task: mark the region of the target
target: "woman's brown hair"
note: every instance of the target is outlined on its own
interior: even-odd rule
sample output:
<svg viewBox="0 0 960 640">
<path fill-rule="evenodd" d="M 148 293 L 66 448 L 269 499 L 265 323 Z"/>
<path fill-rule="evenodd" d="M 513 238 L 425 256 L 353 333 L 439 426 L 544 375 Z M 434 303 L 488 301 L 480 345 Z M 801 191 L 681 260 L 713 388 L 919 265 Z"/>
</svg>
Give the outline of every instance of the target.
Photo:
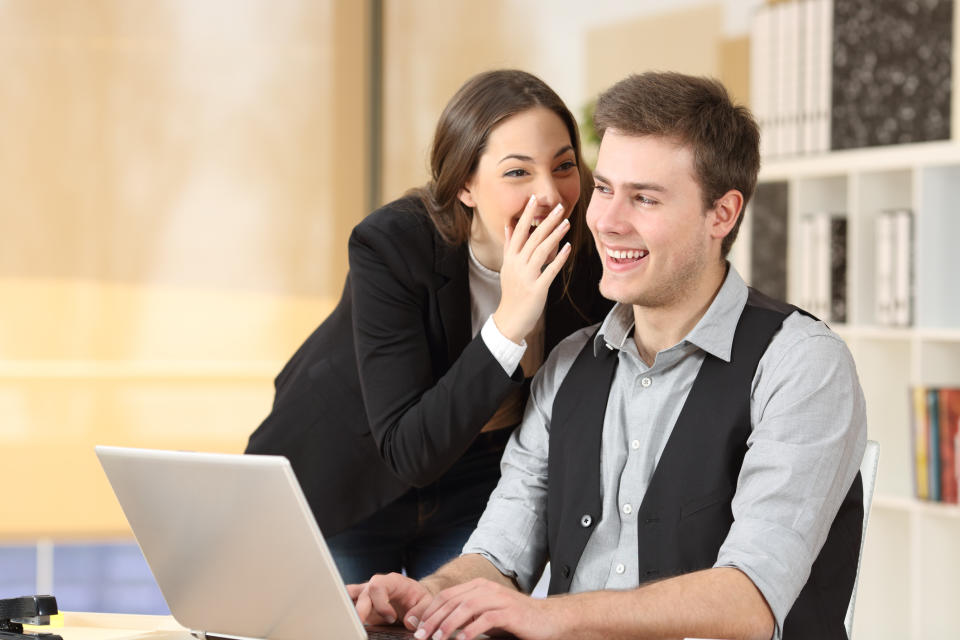
<svg viewBox="0 0 960 640">
<path fill-rule="evenodd" d="M 540 79 L 529 73 L 517 70 L 494 70 L 481 73 L 468 80 L 448 102 L 438 121 L 431 152 L 431 179 L 427 184 L 412 191 L 423 203 L 437 231 L 448 244 L 458 246 L 468 242 L 474 212 L 459 200 L 458 195 L 473 174 L 484 151 L 491 131 L 505 119 L 535 107 L 543 107 L 555 113 L 566 125 L 575 154 L 581 183 L 580 197 L 570 216 L 571 228 L 567 235 L 572 250 L 564 266 L 562 279 L 566 286 L 578 253 L 591 241 L 585 223 L 585 212 L 593 186 L 592 174 L 582 160 L 579 131 L 574 117 L 556 93 Z"/>
</svg>

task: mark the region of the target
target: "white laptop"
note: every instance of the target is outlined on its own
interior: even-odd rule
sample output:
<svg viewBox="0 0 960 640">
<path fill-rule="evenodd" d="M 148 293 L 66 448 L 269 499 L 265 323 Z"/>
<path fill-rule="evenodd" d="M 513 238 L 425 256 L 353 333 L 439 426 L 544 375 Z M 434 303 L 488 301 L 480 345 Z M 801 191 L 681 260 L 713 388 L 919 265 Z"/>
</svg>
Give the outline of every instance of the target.
<svg viewBox="0 0 960 640">
<path fill-rule="evenodd" d="M 197 636 L 283 640 L 331 639 L 342 640 L 366 640 L 369 632 L 360 621 L 288 460 L 284 457 L 166 451 L 98 446 L 95 451 L 174 618 Z M 406 630 L 370 628 L 370 637 L 412 638 Z"/>
</svg>

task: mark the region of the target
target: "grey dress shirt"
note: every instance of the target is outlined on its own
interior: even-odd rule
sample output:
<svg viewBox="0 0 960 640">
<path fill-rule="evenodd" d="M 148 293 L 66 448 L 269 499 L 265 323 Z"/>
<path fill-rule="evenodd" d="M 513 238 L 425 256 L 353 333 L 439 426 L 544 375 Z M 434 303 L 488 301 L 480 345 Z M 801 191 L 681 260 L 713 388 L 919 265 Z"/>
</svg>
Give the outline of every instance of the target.
<svg viewBox="0 0 960 640">
<path fill-rule="evenodd" d="M 796 312 L 786 319 L 761 359 L 752 383 L 751 408 L 752 430 L 732 506 L 734 521 L 714 566 L 738 568 L 751 578 L 768 602 L 776 621 L 778 639 L 786 616 L 805 583 L 834 518 L 858 470 L 866 442 L 865 404 L 854 363 L 845 343 L 823 323 Z M 632 307 L 617 304 L 602 323 L 593 349 L 617 349 L 619 360 L 604 418 L 601 451 L 603 516 L 590 537 L 573 576 L 571 592 L 639 586 L 637 513 L 661 454 L 707 352 L 728 362 L 730 358 L 733 335 L 748 296 L 747 286 L 731 265 L 724 283 L 703 317 L 680 343 L 658 353 L 650 368 L 640 358 L 632 335 Z M 481 553 L 529 593 L 547 561 L 547 468 L 551 413 L 555 394 L 580 351 L 597 325 L 576 332 L 558 345 L 535 377 L 521 427 L 512 435 L 501 462 L 501 479 L 463 553 Z"/>
</svg>

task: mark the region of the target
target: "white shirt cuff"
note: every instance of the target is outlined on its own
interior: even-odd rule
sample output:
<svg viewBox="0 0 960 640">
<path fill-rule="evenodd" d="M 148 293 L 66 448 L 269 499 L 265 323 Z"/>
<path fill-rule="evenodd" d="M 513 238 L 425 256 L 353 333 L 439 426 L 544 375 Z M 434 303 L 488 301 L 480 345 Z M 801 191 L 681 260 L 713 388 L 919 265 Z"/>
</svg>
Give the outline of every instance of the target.
<svg viewBox="0 0 960 640">
<path fill-rule="evenodd" d="M 516 370 L 527 348 L 527 344 L 525 340 L 519 345 L 504 336 L 497 327 L 491 314 L 482 327 L 480 333 L 482 339 L 489 350 L 502 367 L 508 376 L 512 376 Z"/>
</svg>

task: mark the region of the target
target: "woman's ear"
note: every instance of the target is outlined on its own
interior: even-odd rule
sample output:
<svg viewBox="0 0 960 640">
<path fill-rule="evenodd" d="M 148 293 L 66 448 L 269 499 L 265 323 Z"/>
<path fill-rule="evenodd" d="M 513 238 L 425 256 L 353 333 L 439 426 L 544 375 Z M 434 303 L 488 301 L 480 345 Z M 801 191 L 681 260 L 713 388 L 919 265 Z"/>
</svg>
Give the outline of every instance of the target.
<svg viewBox="0 0 960 640">
<path fill-rule="evenodd" d="M 476 206 L 475 201 L 468 185 L 465 185 L 459 192 L 457 197 L 463 204 L 469 208 L 473 208 Z"/>
</svg>

